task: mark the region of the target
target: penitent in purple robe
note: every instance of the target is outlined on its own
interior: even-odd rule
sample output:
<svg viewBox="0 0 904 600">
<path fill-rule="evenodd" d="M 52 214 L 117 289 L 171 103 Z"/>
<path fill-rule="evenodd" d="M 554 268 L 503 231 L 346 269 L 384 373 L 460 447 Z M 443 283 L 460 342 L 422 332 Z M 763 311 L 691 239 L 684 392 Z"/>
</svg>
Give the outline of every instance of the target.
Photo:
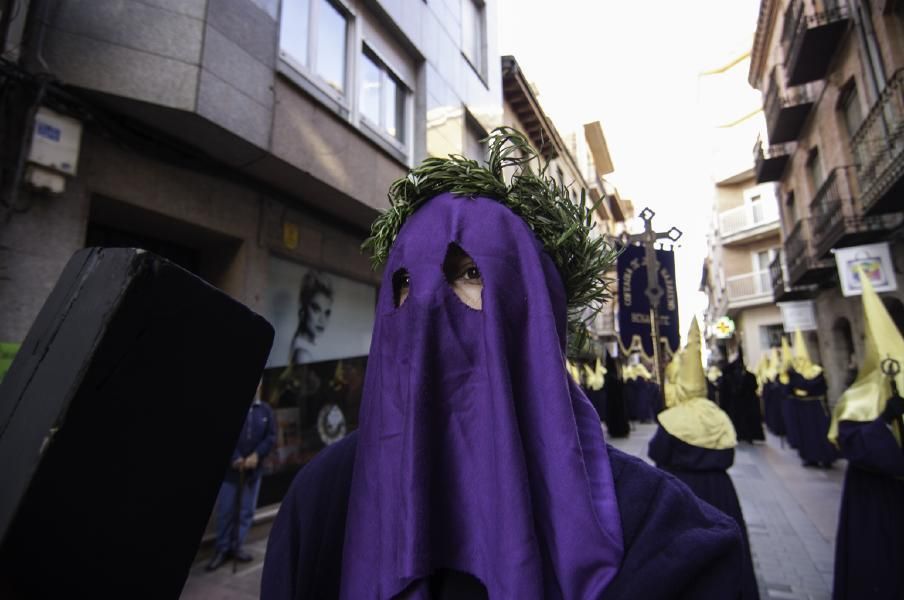
<svg viewBox="0 0 904 600">
<path fill-rule="evenodd" d="M 782 413 L 783 409 L 782 405 L 784 401 L 785 388 L 779 381 L 768 381 L 764 383 L 762 390 L 762 396 L 764 411 L 764 420 L 767 427 L 772 433 L 778 436 L 782 436 L 786 433 L 783 414 Z"/>
<path fill-rule="evenodd" d="M 739 583 L 745 571 L 741 536 L 737 523 L 722 512 L 701 501 L 678 479 L 614 448 L 608 447 L 624 538 L 625 554 L 618 573 L 599 600 L 734 600 L 742 597 Z M 358 440 L 357 431 L 325 450 L 297 476 L 284 500 L 270 535 L 262 580 L 261 600 L 334 599 L 339 597 L 347 505 Z M 443 579 L 444 586 L 432 596 L 437 599 L 480 600 L 487 598 L 486 591 L 467 577 L 448 573 Z M 548 598 L 561 598 L 554 593 Z"/>
<path fill-rule="evenodd" d="M 415 599 L 454 597 L 582 600 L 586 598 L 674 597 L 675 590 L 689 590 L 689 597 L 733 598 L 740 572 L 741 539 L 735 523 L 697 501 L 685 487 L 628 459 L 611 459 L 596 412 L 565 369 L 566 300 L 561 275 L 525 222 L 503 205 L 487 198 L 462 198 L 444 194 L 425 202 L 404 224 L 390 252 L 380 292 L 357 435 L 329 449 L 299 474 L 272 529 L 262 581 L 263 600 L 290 598 Z M 453 243 L 474 259 L 483 281 L 481 311 L 463 304 L 444 277 L 443 263 Z M 392 285 L 404 271 L 410 276 L 410 295 L 397 308 Z M 647 577 L 630 576 L 646 568 Z"/>
<path fill-rule="evenodd" d="M 888 600 L 904 598 L 904 455 L 888 425 L 881 418 L 870 422 L 840 421 L 838 439 L 842 454 L 849 462 L 844 484 L 836 545 L 835 569 L 833 599 L 838 600 Z"/>
<path fill-rule="evenodd" d="M 789 389 L 788 394 L 789 404 L 796 430 L 796 447 L 799 455 L 805 464 L 820 464 L 828 467 L 838 458 L 838 451 L 828 440 L 827 435 L 830 424 L 830 414 L 826 405 L 826 381 L 822 374 L 812 379 L 807 379 L 792 369 L 789 372 Z M 806 395 L 795 394 L 795 390 L 801 391 Z M 789 423 L 789 440 L 791 427 Z"/>
<path fill-rule="evenodd" d="M 659 408 L 659 387 L 655 382 L 647 380 L 641 377 L 637 377 L 622 383 L 628 409 L 628 414 L 631 421 L 650 422 L 654 420 Z"/>
<path fill-rule="evenodd" d="M 701 499 L 725 513 L 737 522 L 744 541 L 744 555 L 742 589 L 742 598 L 746 600 L 759 598 L 758 590 L 745 523 L 737 494 L 727 470 L 732 466 L 734 458 L 734 448 L 718 449 L 710 449 L 692 446 L 669 433 L 660 425 L 648 445 L 648 455 L 659 468 L 671 473 L 685 484 Z"/>
</svg>

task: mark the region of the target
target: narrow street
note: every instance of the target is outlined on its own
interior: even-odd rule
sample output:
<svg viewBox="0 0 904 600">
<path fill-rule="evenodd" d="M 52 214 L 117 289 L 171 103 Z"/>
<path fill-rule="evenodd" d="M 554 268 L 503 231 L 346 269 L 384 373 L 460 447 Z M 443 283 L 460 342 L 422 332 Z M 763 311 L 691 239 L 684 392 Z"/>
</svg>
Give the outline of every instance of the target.
<svg viewBox="0 0 904 600">
<path fill-rule="evenodd" d="M 735 463 L 730 473 L 739 496 L 747 525 L 761 598 L 805 600 L 831 598 L 834 545 L 845 463 L 839 460 L 831 470 L 803 468 L 795 450 L 780 444 L 780 439 L 767 433 L 767 443 L 753 445 L 741 443 L 736 450 Z M 655 425 L 637 425 L 627 440 L 609 440 L 615 447 L 646 459 L 646 446 L 655 431 Z"/>
<path fill-rule="evenodd" d="M 830 470 L 803 468 L 794 450 L 782 446 L 779 438 L 769 434 L 766 444 L 741 444 L 736 451 L 735 465 L 730 472 L 740 498 L 747 523 L 761 599 L 823 600 L 831 597 L 834 544 L 845 465 L 841 460 Z M 248 548 L 256 558 L 253 562 L 239 565 L 234 575 L 230 563 L 213 573 L 205 572 L 204 567 L 209 558 L 209 551 L 200 553 L 181 596 L 183 600 L 248 600 L 257 598 L 269 525 L 254 528 L 249 537 Z M 617 448 L 645 459 L 647 444 L 655 431 L 655 425 L 639 424 L 628 439 L 609 441 Z"/>
</svg>

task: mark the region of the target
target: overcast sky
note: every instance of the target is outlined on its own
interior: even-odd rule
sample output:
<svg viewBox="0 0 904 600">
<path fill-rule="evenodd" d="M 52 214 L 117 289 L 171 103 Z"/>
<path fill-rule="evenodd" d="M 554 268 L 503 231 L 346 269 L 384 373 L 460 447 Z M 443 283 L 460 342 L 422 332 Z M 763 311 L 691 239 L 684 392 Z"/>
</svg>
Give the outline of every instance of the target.
<svg viewBox="0 0 904 600">
<path fill-rule="evenodd" d="M 702 319 L 706 298 L 698 291 L 713 193 L 711 159 L 712 118 L 707 116 L 700 101 L 700 73 L 719 66 L 750 47 L 760 0 L 694 0 L 690 2 L 613 0 L 500 0 L 499 27 L 500 52 L 515 55 L 527 78 L 537 86 L 541 104 L 561 133 L 578 130 L 584 122 L 601 121 L 616 171 L 609 178 L 618 187 L 622 196 L 633 200 L 638 213 L 647 205 L 657 213 L 653 223 L 658 231 L 675 225 L 685 233 L 676 256 L 682 338 L 694 313 Z"/>
</svg>

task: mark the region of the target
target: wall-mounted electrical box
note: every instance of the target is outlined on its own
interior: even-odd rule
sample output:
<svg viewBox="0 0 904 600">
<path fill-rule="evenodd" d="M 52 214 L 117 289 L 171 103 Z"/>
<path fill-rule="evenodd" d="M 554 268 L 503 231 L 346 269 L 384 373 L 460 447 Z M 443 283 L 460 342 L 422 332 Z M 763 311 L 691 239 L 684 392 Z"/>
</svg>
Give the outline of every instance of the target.
<svg viewBox="0 0 904 600">
<path fill-rule="evenodd" d="M 31 149 L 28 159 L 30 162 L 66 175 L 75 175 L 78 161 L 82 128 L 81 122 L 75 119 L 55 112 L 45 107 L 41 107 L 38 111 L 35 120 Z"/>
</svg>

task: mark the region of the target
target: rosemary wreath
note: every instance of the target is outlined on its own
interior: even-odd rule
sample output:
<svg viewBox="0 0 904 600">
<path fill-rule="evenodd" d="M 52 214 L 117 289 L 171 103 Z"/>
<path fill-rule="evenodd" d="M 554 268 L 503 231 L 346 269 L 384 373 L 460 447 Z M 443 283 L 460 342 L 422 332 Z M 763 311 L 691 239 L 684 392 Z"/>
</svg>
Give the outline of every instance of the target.
<svg viewBox="0 0 904 600">
<path fill-rule="evenodd" d="M 572 201 L 568 188 L 547 175 L 548 162 L 544 163 L 523 134 L 509 127 L 499 127 L 483 140 L 488 146 L 488 156 L 484 165 L 460 155 L 450 155 L 446 158 L 429 157 L 403 177 L 392 183 L 388 192 L 389 208 L 378 216 L 372 225 L 370 235 L 361 248 L 372 253 L 372 262 L 375 269 L 384 264 L 405 220 L 427 201 L 445 192 L 462 197 L 487 197 L 504 204 L 527 223 L 557 267 L 566 290 L 570 344 L 572 348 L 586 344 L 588 324 L 610 297 L 610 280 L 604 276 L 611 269 L 618 253 L 595 228 L 592 216 L 598 205 L 589 202 L 583 189 L 579 201 Z M 512 167 L 514 172 L 507 184 L 503 170 Z M 535 160 L 538 167 L 536 174 L 530 167 Z"/>
</svg>

